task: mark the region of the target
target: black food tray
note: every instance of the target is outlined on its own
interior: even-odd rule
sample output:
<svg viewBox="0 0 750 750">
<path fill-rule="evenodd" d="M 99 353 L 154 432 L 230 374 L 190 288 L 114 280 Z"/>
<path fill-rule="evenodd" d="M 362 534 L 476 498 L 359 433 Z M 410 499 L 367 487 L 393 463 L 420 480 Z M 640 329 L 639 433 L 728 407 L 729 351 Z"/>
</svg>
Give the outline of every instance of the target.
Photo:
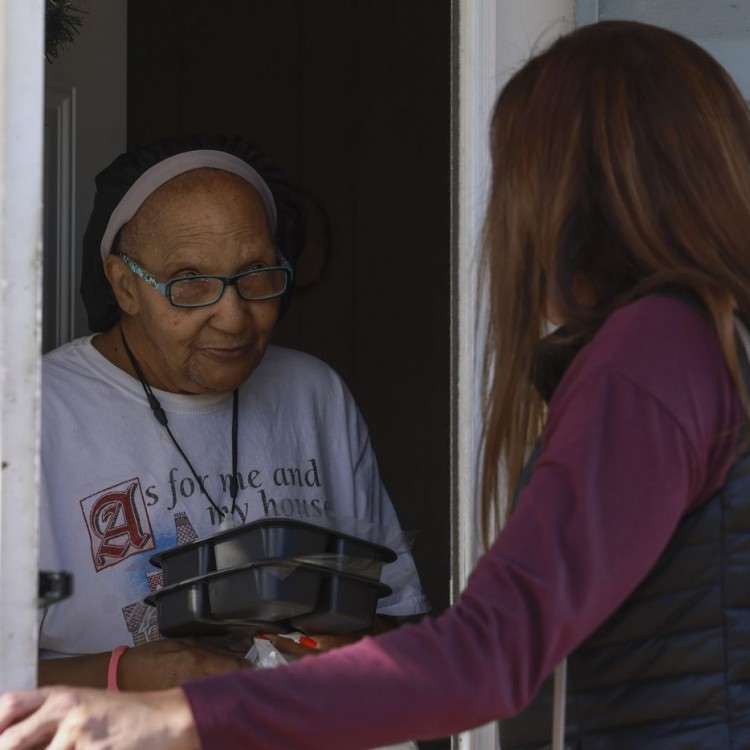
<svg viewBox="0 0 750 750">
<path fill-rule="evenodd" d="M 204 539 L 171 548 L 150 557 L 150 561 L 153 565 L 162 569 L 163 582 L 165 587 L 201 576 L 216 569 L 213 546 Z"/>
<path fill-rule="evenodd" d="M 145 598 L 145 603 L 156 607 L 159 631 L 165 637 L 218 636 L 238 631 L 285 632 L 291 629 L 285 620 L 291 616 L 312 610 L 315 606 L 324 571 L 303 564 L 268 561 L 201 576 L 162 588 Z M 213 594 L 217 612 L 212 605 L 211 594 Z"/>
<path fill-rule="evenodd" d="M 211 614 L 216 619 L 247 619 L 272 622 L 289 619 L 312 611 L 316 606 L 322 580 L 327 571 L 313 565 L 282 560 L 270 560 L 247 564 L 209 574 L 202 578 L 207 588 Z"/>
<path fill-rule="evenodd" d="M 365 631 L 371 629 L 377 606 L 378 598 L 392 594 L 390 587 L 366 577 L 353 575 L 348 573 L 329 571 L 323 578 L 315 609 L 311 612 L 290 618 L 289 624 L 293 628 L 307 633 L 344 634 Z"/>
<path fill-rule="evenodd" d="M 160 634 L 165 637 L 182 637 L 212 635 L 219 635 L 226 631 L 228 626 L 214 620 L 211 615 L 206 586 L 201 580 L 183 582 L 160 589 L 143 600 L 148 604 L 156 607 Z"/>
<path fill-rule="evenodd" d="M 337 571 L 342 571 L 377 581 L 380 577 L 383 565 L 397 560 L 397 554 L 391 549 L 382 545 L 336 531 L 329 531 L 325 553 L 305 555 L 302 559 Z"/>
<path fill-rule="evenodd" d="M 324 553 L 328 546 L 330 533 L 327 529 L 294 519 L 264 519 L 228 529 L 192 542 L 165 550 L 150 557 L 151 564 L 162 569 L 164 585 L 167 586 L 216 571 L 269 559 L 300 557 Z"/>
<path fill-rule="evenodd" d="M 211 573 L 266 560 L 287 558 L 299 560 L 379 580 L 383 564 L 393 562 L 398 556 L 388 547 L 353 536 L 295 519 L 280 518 L 274 519 L 265 518 L 244 525 L 225 530 L 193 542 L 168 549 L 152 556 L 149 562 L 162 569 L 164 585 L 168 586 Z"/>
<path fill-rule="evenodd" d="M 329 543 L 330 532 L 324 528 L 293 519 L 261 519 L 261 520 L 229 529 L 206 539 L 212 543 L 217 571 L 248 564 L 258 561 L 272 559 L 302 557 L 325 552 Z"/>
<path fill-rule="evenodd" d="M 346 634 L 371 629 L 378 599 L 391 593 L 388 586 L 367 578 L 307 563 L 272 560 L 247 565 L 208 574 L 160 589 L 145 599 L 146 603 L 156 607 L 160 633 L 165 637 L 211 636 L 228 634 L 237 630 L 267 632 L 281 632 L 296 630 L 312 633 Z"/>
</svg>

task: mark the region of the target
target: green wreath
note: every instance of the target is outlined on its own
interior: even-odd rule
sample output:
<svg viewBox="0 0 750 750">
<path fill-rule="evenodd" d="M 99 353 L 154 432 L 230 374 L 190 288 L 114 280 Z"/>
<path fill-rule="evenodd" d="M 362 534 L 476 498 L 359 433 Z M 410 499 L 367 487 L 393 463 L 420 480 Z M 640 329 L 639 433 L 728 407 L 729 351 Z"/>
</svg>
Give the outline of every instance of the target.
<svg viewBox="0 0 750 750">
<path fill-rule="evenodd" d="M 49 62 L 57 58 L 62 47 L 73 42 L 80 29 L 85 11 L 77 8 L 68 0 L 46 0 L 45 27 L 45 59 Z"/>
</svg>

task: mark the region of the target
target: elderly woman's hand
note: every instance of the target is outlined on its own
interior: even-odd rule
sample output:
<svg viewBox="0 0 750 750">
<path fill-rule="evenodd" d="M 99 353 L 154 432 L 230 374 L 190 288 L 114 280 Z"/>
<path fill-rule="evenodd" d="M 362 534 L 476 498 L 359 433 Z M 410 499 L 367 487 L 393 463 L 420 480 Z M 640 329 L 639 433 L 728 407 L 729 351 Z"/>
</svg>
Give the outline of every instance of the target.
<svg viewBox="0 0 750 750">
<path fill-rule="evenodd" d="M 52 750 L 127 750 L 136 747 L 140 750 L 198 750 L 200 744 L 188 703 L 181 689 L 143 693 L 121 693 L 96 690 L 53 687 L 0 695 L 0 750 L 35 750 L 42 747 Z"/>
</svg>

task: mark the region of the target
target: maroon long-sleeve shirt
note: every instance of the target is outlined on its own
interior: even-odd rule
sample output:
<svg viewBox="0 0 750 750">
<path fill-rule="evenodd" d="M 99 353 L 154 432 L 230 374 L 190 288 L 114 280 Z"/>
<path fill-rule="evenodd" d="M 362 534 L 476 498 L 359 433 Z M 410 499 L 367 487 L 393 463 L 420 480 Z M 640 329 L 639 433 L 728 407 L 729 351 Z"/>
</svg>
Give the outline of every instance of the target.
<svg viewBox="0 0 750 750">
<path fill-rule="evenodd" d="M 707 499 L 722 484 L 735 452 L 735 440 L 716 437 L 734 434 L 741 408 L 714 331 L 697 310 L 674 298 L 652 296 L 618 310 L 574 360 L 552 397 L 539 460 L 508 524 L 477 565 L 459 602 L 444 614 L 352 646 L 272 670 L 236 672 L 190 683 L 185 686 L 204 748 L 227 750 L 254 748 L 350 750 L 389 744 L 401 740 L 443 736 L 513 714 L 523 708 L 555 665 L 612 613 L 649 571 L 668 542 L 681 517 Z"/>
</svg>

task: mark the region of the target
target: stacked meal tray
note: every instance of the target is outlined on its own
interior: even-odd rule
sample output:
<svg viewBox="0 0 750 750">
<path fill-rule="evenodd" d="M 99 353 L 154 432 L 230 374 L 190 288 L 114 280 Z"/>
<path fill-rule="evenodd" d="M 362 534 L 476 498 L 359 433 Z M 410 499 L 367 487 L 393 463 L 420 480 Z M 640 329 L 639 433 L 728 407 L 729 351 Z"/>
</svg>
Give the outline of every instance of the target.
<svg viewBox="0 0 750 750">
<path fill-rule="evenodd" d="M 398 557 L 392 549 L 360 538 L 294 519 L 261 519 L 193 542 L 169 549 L 151 557 L 150 562 L 162 570 L 164 587 L 146 598 L 145 602 L 156 607 L 160 633 L 166 637 L 214 635 L 238 628 L 269 632 L 296 630 L 309 633 L 345 634 L 371 628 L 378 599 L 391 593 L 391 589 L 379 581 L 383 565 L 394 561 Z"/>
</svg>

